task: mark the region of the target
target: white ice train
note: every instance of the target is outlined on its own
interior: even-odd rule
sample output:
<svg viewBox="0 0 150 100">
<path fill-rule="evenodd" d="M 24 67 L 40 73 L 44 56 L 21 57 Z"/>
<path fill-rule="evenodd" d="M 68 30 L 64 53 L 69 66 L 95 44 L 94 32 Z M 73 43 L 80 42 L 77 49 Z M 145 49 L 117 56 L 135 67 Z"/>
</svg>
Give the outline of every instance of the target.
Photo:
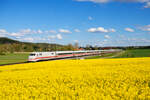
<svg viewBox="0 0 150 100">
<path fill-rule="evenodd" d="M 101 53 L 101 50 L 84 50 L 82 51 L 63 51 L 49 52 L 32 52 L 29 56 L 28 61 L 32 61 L 33 62 L 43 60 L 47 60 L 61 58 L 73 57 L 84 56 L 93 55 L 97 55 Z"/>
</svg>

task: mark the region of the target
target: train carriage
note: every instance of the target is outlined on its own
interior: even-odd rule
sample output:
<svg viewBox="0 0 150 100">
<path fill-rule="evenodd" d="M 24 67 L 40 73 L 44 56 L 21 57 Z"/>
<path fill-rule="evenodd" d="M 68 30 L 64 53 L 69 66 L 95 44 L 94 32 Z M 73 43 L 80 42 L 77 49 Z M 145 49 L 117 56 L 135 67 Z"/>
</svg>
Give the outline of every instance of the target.
<svg viewBox="0 0 150 100">
<path fill-rule="evenodd" d="M 62 51 L 48 52 L 32 52 L 29 56 L 29 57 L 28 61 L 32 61 L 47 60 L 60 58 L 75 57 L 81 56 L 96 55 L 101 53 L 101 51 L 99 50 L 85 50 L 83 51 Z"/>
</svg>

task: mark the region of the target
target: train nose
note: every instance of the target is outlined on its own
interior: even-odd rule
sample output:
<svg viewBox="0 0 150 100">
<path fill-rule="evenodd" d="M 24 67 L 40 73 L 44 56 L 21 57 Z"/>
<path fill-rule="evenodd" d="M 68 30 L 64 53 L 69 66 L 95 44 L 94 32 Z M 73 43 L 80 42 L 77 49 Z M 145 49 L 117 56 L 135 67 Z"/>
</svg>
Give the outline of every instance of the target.
<svg viewBox="0 0 150 100">
<path fill-rule="evenodd" d="M 31 56 L 29 56 L 28 59 L 28 61 L 34 61 L 35 59 L 35 57 Z"/>
</svg>

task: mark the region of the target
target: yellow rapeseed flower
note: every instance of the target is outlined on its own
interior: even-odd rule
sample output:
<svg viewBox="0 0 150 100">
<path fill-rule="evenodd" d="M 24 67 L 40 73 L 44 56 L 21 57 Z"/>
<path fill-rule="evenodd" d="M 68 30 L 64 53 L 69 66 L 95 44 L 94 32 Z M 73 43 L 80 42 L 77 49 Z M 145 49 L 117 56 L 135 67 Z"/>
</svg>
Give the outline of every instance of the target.
<svg viewBox="0 0 150 100">
<path fill-rule="evenodd" d="M 150 58 L 125 58 L 123 59 L 104 59 L 82 60 L 69 60 L 49 61 L 33 63 L 21 64 L 15 65 L 11 65 L 0 67 L 0 100 L 52 100 L 50 99 L 57 100 L 96 100 L 94 99 L 101 100 L 112 100 L 110 99 L 118 100 L 123 99 L 128 100 L 132 100 L 132 99 L 136 100 L 140 99 L 141 100 L 150 99 Z"/>
</svg>

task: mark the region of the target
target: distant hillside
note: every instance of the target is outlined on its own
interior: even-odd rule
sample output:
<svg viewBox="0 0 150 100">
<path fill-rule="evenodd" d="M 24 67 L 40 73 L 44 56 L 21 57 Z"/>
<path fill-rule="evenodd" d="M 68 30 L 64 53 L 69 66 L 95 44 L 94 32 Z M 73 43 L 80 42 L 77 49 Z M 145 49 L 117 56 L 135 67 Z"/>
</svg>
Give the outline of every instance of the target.
<svg viewBox="0 0 150 100">
<path fill-rule="evenodd" d="M 4 37 L 0 37 L 0 44 L 7 44 L 18 43 L 22 43 L 16 40 L 14 40 Z"/>
<path fill-rule="evenodd" d="M 44 43 L 34 43 L 26 42 L 22 42 L 15 40 L 3 37 L 4 38 L 0 37 L 0 54 L 12 52 L 26 52 L 41 51 L 53 51 L 58 50 L 56 51 L 63 50 L 72 50 L 76 49 L 71 45 L 72 44 L 68 45 L 52 44 Z"/>
<path fill-rule="evenodd" d="M 22 44 L 35 45 L 41 45 L 45 46 L 52 45 L 63 46 L 58 44 L 54 44 L 42 43 L 35 43 L 27 42 L 23 42 L 15 40 L 5 37 L 0 37 L 0 44 L 4 44 L 2 45 L 7 44 Z"/>
</svg>

